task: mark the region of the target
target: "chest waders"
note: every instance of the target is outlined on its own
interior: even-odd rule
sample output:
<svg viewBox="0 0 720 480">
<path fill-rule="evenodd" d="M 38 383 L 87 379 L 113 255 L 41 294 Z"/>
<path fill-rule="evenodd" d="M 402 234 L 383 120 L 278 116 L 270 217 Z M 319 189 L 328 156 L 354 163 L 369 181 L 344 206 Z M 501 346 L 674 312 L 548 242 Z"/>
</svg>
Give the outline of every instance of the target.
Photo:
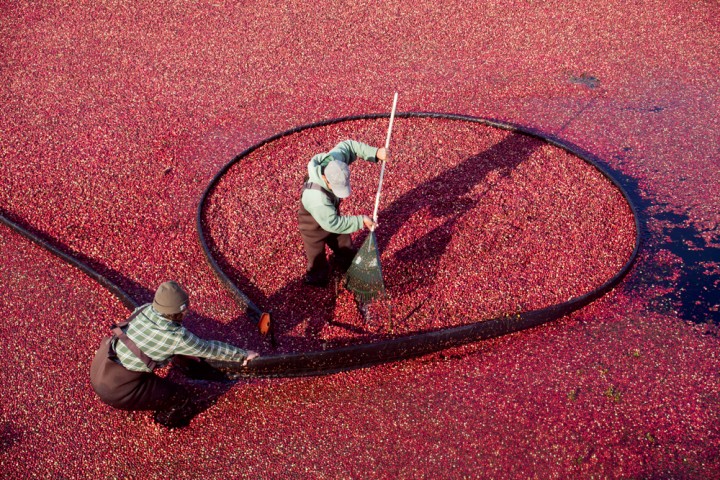
<svg viewBox="0 0 720 480">
<path fill-rule="evenodd" d="M 142 312 L 142 308 L 131 315 L 127 320 L 112 327 L 111 330 L 114 336 L 110 342 L 110 348 L 107 357 L 113 360 L 117 358 L 117 355 L 114 346 L 117 343 L 115 339 L 119 339 L 136 357 L 138 357 L 152 372 L 158 364 L 145 354 L 137 345 L 133 340 L 128 337 L 123 329 L 128 326 L 130 322 Z"/>
<path fill-rule="evenodd" d="M 327 285 L 329 277 L 329 266 L 325 252 L 326 245 L 332 250 L 341 270 L 346 270 L 349 266 L 355 253 L 353 249 L 350 235 L 333 233 L 324 230 L 305 208 L 301 200 L 298 216 L 299 228 L 303 241 L 307 262 L 305 282 L 312 285 L 323 286 Z M 326 190 L 316 183 L 306 181 L 303 186 L 302 192 L 309 189 L 319 191 L 326 195 L 332 202 L 338 215 L 340 215 L 340 200 L 333 193 Z"/>
<path fill-rule="evenodd" d="M 168 410 L 187 401 L 188 394 L 184 387 L 169 380 L 158 376 L 151 372 L 141 372 L 128 370 L 118 361 L 114 346 L 117 340 L 121 341 L 152 370 L 156 366 L 155 362 L 142 352 L 132 340 L 121 330 L 143 310 L 139 310 L 126 321 L 112 328 L 114 335 L 105 337 L 101 342 L 92 362 L 90 372 L 90 380 L 93 388 L 103 402 L 115 408 L 131 411 L 138 410 Z M 133 351 L 135 349 L 142 354 L 140 355 Z"/>
</svg>

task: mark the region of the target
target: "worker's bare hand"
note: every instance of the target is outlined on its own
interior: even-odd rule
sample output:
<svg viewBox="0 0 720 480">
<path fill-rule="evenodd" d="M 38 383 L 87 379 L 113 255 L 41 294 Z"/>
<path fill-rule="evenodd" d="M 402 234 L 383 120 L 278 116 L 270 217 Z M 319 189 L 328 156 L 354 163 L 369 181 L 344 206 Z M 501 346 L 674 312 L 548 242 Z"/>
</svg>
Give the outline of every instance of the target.
<svg viewBox="0 0 720 480">
<path fill-rule="evenodd" d="M 249 362 L 258 357 L 259 357 L 259 354 L 256 352 L 252 351 L 248 351 L 247 355 L 245 359 L 242 364 L 244 366 L 246 366 L 248 362 Z"/>
<path fill-rule="evenodd" d="M 373 230 L 377 225 L 369 216 L 365 215 L 363 217 L 363 222 L 365 227 L 371 230 Z"/>
<path fill-rule="evenodd" d="M 389 153 L 387 149 L 383 147 L 382 147 L 378 149 L 376 154 L 376 158 L 381 161 L 385 161 L 389 158 Z"/>
</svg>

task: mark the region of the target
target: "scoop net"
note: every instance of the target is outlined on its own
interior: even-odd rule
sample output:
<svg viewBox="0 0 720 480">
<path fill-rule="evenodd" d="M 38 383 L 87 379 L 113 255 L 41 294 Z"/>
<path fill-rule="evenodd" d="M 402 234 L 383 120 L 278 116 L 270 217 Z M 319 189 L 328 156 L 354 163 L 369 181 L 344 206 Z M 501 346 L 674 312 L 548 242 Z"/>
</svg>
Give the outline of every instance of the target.
<svg viewBox="0 0 720 480">
<path fill-rule="evenodd" d="M 385 288 L 380 260 L 380 256 L 374 231 L 369 234 L 354 258 L 346 274 L 346 288 L 354 293 L 357 300 L 363 304 L 367 304 L 377 298 L 385 295 Z"/>
</svg>

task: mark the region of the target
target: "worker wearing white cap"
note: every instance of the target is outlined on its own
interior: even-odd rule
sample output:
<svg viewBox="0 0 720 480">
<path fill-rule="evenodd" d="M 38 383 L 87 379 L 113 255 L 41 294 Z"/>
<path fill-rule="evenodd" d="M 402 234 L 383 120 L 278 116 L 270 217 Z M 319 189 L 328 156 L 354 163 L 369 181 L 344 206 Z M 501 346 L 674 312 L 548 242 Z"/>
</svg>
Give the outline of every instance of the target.
<svg viewBox="0 0 720 480">
<path fill-rule="evenodd" d="M 329 152 L 315 155 L 308 164 L 308 175 L 303 188 L 299 213 L 299 229 L 302 236 L 307 260 L 305 279 L 306 284 L 318 286 L 326 286 L 328 282 L 329 267 L 325 252 L 326 245 L 332 250 L 341 270 L 347 270 L 355 253 L 352 247 L 350 234 L 364 228 L 374 228 L 374 223 L 368 215 L 341 215 L 339 208 L 341 199 L 349 197 L 351 189 L 349 165 L 358 158 L 373 162 L 387 160 L 387 149 L 374 147 L 352 140 L 345 140 L 337 145 Z"/>
</svg>

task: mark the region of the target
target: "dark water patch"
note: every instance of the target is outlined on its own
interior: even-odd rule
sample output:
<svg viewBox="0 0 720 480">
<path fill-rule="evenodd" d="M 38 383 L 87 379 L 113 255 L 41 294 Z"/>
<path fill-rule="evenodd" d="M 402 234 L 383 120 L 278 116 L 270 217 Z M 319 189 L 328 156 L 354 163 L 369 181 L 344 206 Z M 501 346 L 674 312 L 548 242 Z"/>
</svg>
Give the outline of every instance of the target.
<svg viewBox="0 0 720 480">
<path fill-rule="evenodd" d="M 658 202 L 647 194 L 642 194 L 637 179 L 605 165 L 609 172 L 625 190 L 636 207 L 641 226 L 640 231 L 644 246 L 646 260 L 637 269 L 637 274 L 628 279 L 629 288 L 645 289 L 651 286 L 659 287 L 669 292 L 649 298 L 648 307 L 654 311 L 661 313 L 676 313 L 680 318 L 700 324 L 711 324 L 716 327 L 720 324 L 720 291 L 717 287 L 720 283 L 720 269 L 708 269 L 708 265 L 720 263 L 720 248 L 709 244 L 700 230 L 694 227 L 687 214 L 677 212 L 672 206 Z M 663 250 L 677 257 L 678 261 L 670 265 L 660 260 Z M 625 148 L 616 158 L 621 160 L 633 149 Z M 655 220 L 652 230 L 647 227 L 649 219 Z"/>
<path fill-rule="evenodd" d="M 627 107 L 623 109 L 626 111 L 630 111 L 644 113 L 659 113 L 665 110 L 668 107 L 657 105 L 649 107 Z"/>
<path fill-rule="evenodd" d="M 579 76 L 571 76 L 570 81 L 571 83 L 584 85 L 592 89 L 599 87 L 600 83 L 599 79 L 593 76 L 584 73 Z"/>
<path fill-rule="evenodd" d="M 5 421 L 6 422 L 0 422 L 0 453 L 10 450 L 12 447 L 20 441 L 23 435 L 22 433 L 16 426 L 9 422 Z"/>
<path fill-rule="evenodd" d="M 720 305 L 720 289 L 715 285 L 720 285 L 720 274 L 711 272 L 706 268 L 707 264 L 720 262 L 720 248 L 709 246 L 697 228 L 669 223 L 663 226 L 663 232 L 671 239 L 662 246 L 682 259 L 681 274 L 675 293 L 683 307 L 684 318 L 697 322 L 712 322 L 716 324 L 720 324 L 720 313 L 717 309 Z M 684 221 L 687 217 L 682 215 Z"/>
</svg>

